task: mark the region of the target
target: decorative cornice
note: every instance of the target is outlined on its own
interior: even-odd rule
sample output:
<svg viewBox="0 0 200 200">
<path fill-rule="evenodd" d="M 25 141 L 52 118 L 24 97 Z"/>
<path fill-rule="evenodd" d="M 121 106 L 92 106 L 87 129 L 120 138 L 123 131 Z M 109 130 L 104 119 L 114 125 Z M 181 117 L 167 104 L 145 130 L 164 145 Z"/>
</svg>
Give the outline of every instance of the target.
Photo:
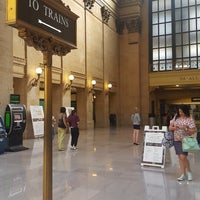
<svg viewBox="0 0 200 200">
<path fill-rule="evenodd" d="M 102 20 L 104 23 L 108 23 L 109 18 L 111 13 L 104 5 L 102 8 L 101 6 L 101 10 Z"/>
<path fill-rule="evenodd" d="M 94 6 L 95 0 L 83 0 L 84 2 L 85 8 L 90 9 Z"/>
<path fill-rule="evenodd" d="M 136 18 L 130 17 L 132 18 L 120 19 L 116 21 L 117 31 L 119 34 L 123 34 L 123 31 L 125 27 L 127 28 L 128 32 L 129 33 L 133 33 L 140 32 L 141 30 L 141 21 L 140 17 L 134 17 Z"/>
<path fill-rule="evenodd" d="M 104 83 L 103 79 L 95 76 L 93 76 L 93 79 L 96 80 L 95 90 L 99 91 L 103 91 L 104 87 Z"/>
<path fill-rule="evenodd" d="M 71 87 L 84 88 L 85 86 L 85 81 L 86 79 L 85 74 L 74 71 L 71 71 L 70 74 L 74 75 L 75 78 L 73 82 L 73 86 Z"/>
<path fill-rule="evenodd" d="M 70 7 L 67 5 L 61 0 L 51 0 L 51 1 L 55 1 L 56 2 L 60 5 L 66 8 L 70 11 L 71 11 Z M 53 3 L 54 2 L 52 2 L 52 3 Z"/>
<path fill-rule="evenodd" d="M 18 33 L 19 37 L 23 38 L 26 42 L 28 46 L 32 46 L 33 47 L 37 50 L 44 52 L 46 51 L 50 51 L 52 54 L 53 55 L 63 56 L 70 52 L 71 51 L 70 47 L 67 46 L 55 41 L 51 38 L 46 37 L 34 32 L 27 30 L 29 29 L 21 28 Z"/>
<path fill-rule="evenodd" d="M 145 0 L 120 0 L 119 2 L 119 6 L 122 7 L 126 7 L 132 5 L 137 5 L 142 6 L 142 5 L 144 1 Z"/>
<path fill-rule="evenodd" d="M 134 19 L 128 19 L 126 22 L 126 26 L 128 30 L 128 33 L 133 33 L 142 31 L 141 30 L 141 22 L 140 17 L 138 17 Z"/>
<path fill-rule="evenodd" d="M 14 56 L 13 57 L 13 77 L 22 78 L 24 78 L 25 74 L 25 71 L 26 59 Z"/>
<path fill-rule="evenodd" d="M 13 57 L 13 63 L 18 66 L 25 66 L 26 64 L 26 59 L 14 56 Z"/>
</svg>

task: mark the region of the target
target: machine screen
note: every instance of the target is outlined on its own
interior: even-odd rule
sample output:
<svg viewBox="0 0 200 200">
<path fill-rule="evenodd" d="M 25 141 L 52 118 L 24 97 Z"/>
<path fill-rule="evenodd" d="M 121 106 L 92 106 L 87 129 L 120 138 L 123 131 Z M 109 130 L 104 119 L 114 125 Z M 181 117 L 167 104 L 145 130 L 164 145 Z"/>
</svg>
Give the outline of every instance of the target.
<svg viewBox="0 0 200 200">
<path fill-rule="evenodd" d="M 22 113 L 14 113 L 14 119 L 15 123 L 17 121 L 22 121 Z"/>
</svg>

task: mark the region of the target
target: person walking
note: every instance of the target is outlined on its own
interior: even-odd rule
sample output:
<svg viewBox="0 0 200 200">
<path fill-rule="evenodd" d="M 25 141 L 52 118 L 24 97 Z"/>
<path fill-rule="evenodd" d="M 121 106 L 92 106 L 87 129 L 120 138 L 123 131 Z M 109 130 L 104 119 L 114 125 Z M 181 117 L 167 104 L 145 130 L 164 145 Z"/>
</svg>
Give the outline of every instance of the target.
<svg viewBox="0 0 200 200">
<path fill-rule="evenodd" d="M 131 116 L 131 120 L 133 125 L 133 136 L 132 141 L 133 139 L 133 144 L 138 145 L 139 145 L 139 138 L 140 124 L 141 120 L 140 115 L 138 111 L 138 107 L 135 107 L 134 112 Z"/>
<path fill-rule="evenodd" d="M 60 151 L 64 151 L 64 145 L 66 133 L 67 122 L 66 109 L 65 107 L 61 107 L 60 110 L 59 118 L 58 123 L 58 150 Z"/>
<path fill-rule="evenodd" d="M 71 114 L 69 115 L 67 121 L 68 119 L 68 123 L 71 131 L 71 148 L 72 150 L 76 150 L 77 149 L 77 145 L 79 136 L 79 128 L 78 126 L 80 121 L 79 117 L 76 112 L 76 110 L 72 110 Z"/>
<path fill-rule="evenodd" d="M 189 107 L 186 105 L 180 105 L 178 108 L 178 112 L 176 117 L 172 120 L 170 122 L 169 129 L 170 131 L 174 131 L 174 146 L 176 154 L 178 157 L 180 168 L 181 175 L 177 179 L 178 181 L 182 181 L 186 179 L 186 176 L 188 181 L 192 181 L 192 179 L 193 179 L 189 161 L 187 157 L 188 156 L 188 152 L 183 152 L 182 147 L 182 138 L 185 136 L 189 136 L 193 134 L 194 134 L 196 128 L 195 123 L 193 119 L 190 115 L 189 111 Z"/>
</svg>

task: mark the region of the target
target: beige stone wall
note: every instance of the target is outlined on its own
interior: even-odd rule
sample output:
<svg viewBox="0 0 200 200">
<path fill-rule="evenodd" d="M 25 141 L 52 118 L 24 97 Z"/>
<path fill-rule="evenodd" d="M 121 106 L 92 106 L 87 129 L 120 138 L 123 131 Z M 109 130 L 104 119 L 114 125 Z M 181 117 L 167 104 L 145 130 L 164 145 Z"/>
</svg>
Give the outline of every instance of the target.
<svg viewBox="0 0 200 200">
<path fill-rule="evenodd" d="M 85 17 L 84 19 L 85 12 L 83 8 L 83 1 L 80 0 L 76 2 L 72 1 L 67 1 L 66 4 L 69 5 L 72 12 L 76 13 L 79 17 L 77 20 L 77 49 L 73 50 L 65 56 L 63 58 L 63 69 L 66 71 L 63 73 L 69 74 L 71 71 L 74 72 L 85 75 Z M 65 77 L 63 77 L 65 81 L 69 81 L 65 79 L 67 78 Z M 77 81 L 75 78 L 74 82 L 76 83 Z"/>
<path fill-rule="evenodd" d="M 10 94 L 13 93 L 13 87 L 12 70 L 12 66 L 13 60 L 12 53 L 13 55 L 12 48 L 13 44 L 12 43 L 13 40 L 12 35 L 12 29 L 5 24 L 6 18 L 5 10 L 6 8 L 6 1 L 0 1 L 0 17 L 1 15 L 0 22 L 0 70 L 0 115 L 4 116 L 6 106 L 9 102 L 10 98 Z"/>
<path fill-rule="evenodd" d="M 140 73 L 139 52 L 139 38 L 132 44 L 128 43 L 131 38 L 131 37 L 135 38 L 135 34 L 138 35 L 138 33 L 136 33 L 131 35 L 129 34 L 125 34 L 121 36 L 120 37 L 120 84 L 119 82 L 120 88 L 120 100 L 119 123 L 121 125 L 127 125 L 131 124 L 130 121 L 130 117 L 133 111 L 135 106 L 138 106 L 140 109 Z"/>
<path fill-rule="evenodd" d="M 78 113 L 81 113 L 81 118 L 86 119 L 86 123 L 84 120 L 85 127 L 89 128 L 94 126 L 93 111 L 94 113 L 93 107 L 95 110 L 95 116 L 96 123 L 94 124 L 98 127 L 108 126 L 108 106 L 109 106 L 107 101 L 101 101 L 105 97 L 104 90 L 108 90 L 107 87 L 108 82 L 113 82 L 116 88 L 118 77 L 118 59 L 116 59 L 118 56 L 118 44 L 117 35 L 115 31 L 113 31 L 113 17 L 108 27 L 102 23 L 101 15 L 100 11 L 101 5 L 97 3 L 93 7 L 91 12 L 85 10 L 82 3 L 78 4 L 68 3 L 73 11 L 77 10 L 78 19 L 77 42 L 77 49 L 72 51 L 71 53 L 65 56 L 64 61 L 66 67 L 66 71 L 74 73 L 76 79 L 74 81 L 73 85 L 77 87 L 84 88 L 83 93 L 85 92 L 85 95 L 81 95 L 77 94 L 77 96 L 84 98 L 85 102 L 83 103 L 82 99 L 77 98 L 77 106 L 79 109 Z M 91 87 L 91 80 L 94 79 L 98 82 L 95 87 L 96 92 L 95 109 L 93 106 L 93 100 L 92 95 L 88 93 Z M 100 112 L 98 106 L 106 109 L 100 109 Z M 80 81 L 84 78 L 85 76 L 85 81 Z M 101 121 L 105 118 L 106 120 Z"/>
<path fill-rule="evenodd" d="M 115 114 L 117 111 L 117 98 L 110 98 L 111 95 L 107 95 L 108 89 L 107 84 L 111 82 L 113 86 L 111 93 L 112 95 L 116 94 L 118 87 L 118 77 L 119 73 L 118 69 L 119 63 L 119 47 L 118 34 L 116 33 L 115 20 L 114 14 L 110 18 L 110 23 L 107 25 L 102 23 L 101 10 L 102 5 L 97 2 L 92 9 L 92 12 L 85 10 L 83 1 L 70 1 L 64 1 L 67 6 L 68 4 L 72 12 L 76 13 L 79 17 L 77 21 L 77 49 L 72 50 L 70 53 L 63 57 L 53 56 L 52 63 L 52 81 L 53 85 L 52 90 L 53 95 L 52 100 L 53 104 L 52 107 L 53 115 L 57 117 L 58 115 L 60 106 L 70 106 L 71 100 L 71 95 L 70 90 L 65 90 L 65 85 L 69 83 L 68 78 L 69 74 L 73 74 L 75 78 L 71 86 L 76 88 L 77 111 L 81 119 L 80 128 L 90 128 L 94 127 L 94 121 L 93 114 L 95 110 L 95 123 L 96 127 L 105 127 L 109 125 L 109 109 Z M 25 132 L 32 132 L 32 128 L 30 122 L 30 116 L 29 109 L 30 105 L 39 105 L 39 98 L 44 98 L 44 92 L 40 91 L 39 87 L 30 87 L 30 81 L 36 76 L 35 72 L 35 68 L 43 63 L 43 57 L 42 53 L 37 51 L 31 47 L 26 47 L 25 43 L 17 35 L 17 30 L 14 30 L 14 56 L 25 61 L 22 63 L 20 76 L 16 75 L 15 84 L 15 91 L 23 96 L 23 102 L 26 104 L 27 108 L 29 124 Z M 91 81 L 94 78 L 97 82 L 95 89 L 96 100 L 94 104 L 92 94 L 87 92 L 91 89 Z M 40 87 L 43 88 L 44 74 L 42 74 L 40 81 L 41 82 Z M 112 1 L 110 6 L 114 11 L 116 5 Z M 32 135 L 24 133 L 26 137 L 32 137 Z M 111 99 L 114 103 L 110 103 Z M 16 71 L 19 71 L 19 66 Z M 17 83 L 20 83 L 17 87 Z"/>
<path fill-rule="evenodd" d="M 102 29 L 102 23 L 91 15 L 92 14 L 88 13 L 86 21 L 86 32 L 87 38 L 86 45 L 87 51 L 86 55 L 87 63 L 87 75 L 90 77 L 97 77 L 101 79 L 103 79 L 103 56 Z M 95 29 L 95 34 L 94 32 Z"/>
<path fill-rule="evenodd" d="M 109 82 L 114 83 L 118 83 L 119 77 L 119 37 L 117 33 L 110 29 L 106 26 L 104 26 L 104 73 L 105 79 Z"/>
</svg>

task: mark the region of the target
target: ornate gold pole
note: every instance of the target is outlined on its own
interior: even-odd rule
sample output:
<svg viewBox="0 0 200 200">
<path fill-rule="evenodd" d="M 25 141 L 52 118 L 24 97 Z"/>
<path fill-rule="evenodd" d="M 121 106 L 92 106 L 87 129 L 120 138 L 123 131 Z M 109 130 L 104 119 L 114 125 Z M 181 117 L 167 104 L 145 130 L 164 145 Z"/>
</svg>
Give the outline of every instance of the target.
<svg viewBox="0 0 200 200">
<path fill-rule="evenodd" d="M 25 40 L 28 46 L 31 46 L 43 53 L 44 75 L 44 84 L 45 82 L 44 91 L 44 142 L 43 165 L 43 200 L 52 200 L 52 181 L 53 183 L 52 176 L 52 55 L 64 56 L 68 53 L 73 49 L 76 48 L 76 40 L 73 45 L 68 44 L 68 42 L 63 42 L 63 37 L 60 42 L 61 37 L 52 38 L 52 36 L 45 35 L 37 30 L 33 30 L 26 27 L 20 27 L 18 32 L 19 36 Z M 67 11 L 74 15 L 68 18 L 72 17 L 72 22 L 76 23 L 77 16 L 71 12 L 69 8 L 65 6 L 61 0 L 55 0 L 62 5 L 63 9 L 59 9 Z M 76 27 L 74 30 L 73 26 L 69 27 L 73 34 L 76 34 Z M 52 4 L 55 1 L 49 0 Z"/>
<path fill-rule="evenodd" d="M 43 200 L 52 200 L 52 55 L 51 51 L 47 50 L 48 51 L 43 52 L 43 62 L 44 66 L 45 76 L 44 81 L 45 79 L 44 94 L 44 147 L 43 168 Z"/>
</svg>

